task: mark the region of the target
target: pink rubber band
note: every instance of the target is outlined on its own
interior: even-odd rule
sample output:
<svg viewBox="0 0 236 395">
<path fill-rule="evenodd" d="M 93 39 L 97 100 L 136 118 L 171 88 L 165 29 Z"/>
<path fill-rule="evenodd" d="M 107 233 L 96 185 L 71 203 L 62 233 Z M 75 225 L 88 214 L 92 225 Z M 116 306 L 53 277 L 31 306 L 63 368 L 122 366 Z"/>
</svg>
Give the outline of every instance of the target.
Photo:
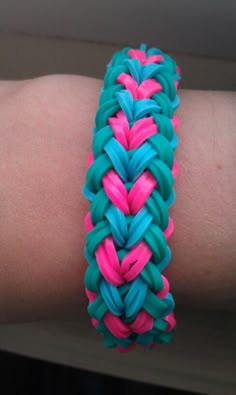
<svg viewBox="0 0 236 395">
<path fill-rule="evenodd" d="M 128 199 L 128 207 L 130 207 L 130 210 L 132 215 L 137 214 L 139 210 L 141 210 L 145 204 L 147 200 L 156 186 L 157 185 L 157 181 L 155 179 L 149 171 L 144 171 L 140 177 L 137 180 L 129 192 Z"/>
<path fill-rule="evenodd" d="M 139 49 L 130 49 L 128 52 L 131 58 L 135 58 L 139 60 L 142 65 L 145 65 L 151 63 L 158 63 L 165 59 L 163 57 L 162 55 L 153 55 L 149 57 L 146 56 L 145 52 Z"/>
</svg>

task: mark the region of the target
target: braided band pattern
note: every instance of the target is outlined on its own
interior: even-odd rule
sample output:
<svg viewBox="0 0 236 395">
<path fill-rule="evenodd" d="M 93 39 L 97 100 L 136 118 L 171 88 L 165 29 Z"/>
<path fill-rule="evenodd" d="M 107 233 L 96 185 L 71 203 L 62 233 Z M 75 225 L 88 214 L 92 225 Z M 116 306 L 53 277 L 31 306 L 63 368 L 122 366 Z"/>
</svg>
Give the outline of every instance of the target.
<svg viewBox="0 0 236 395">
<path fill-rule="evenodd" d="M 159 49 L 153 48 L 147 49 L 146 44 L 141 44 L 139 49 L 126 48 L 115 53 L 108 65 L 100 95 L 93 133 L 92 150 L 89 155 L 87 163 L 88 169 L 82 194 L 90 201 L 90 209 L 85 218 L 86 240 L 84 252 L 88 265 L 84 278 L 86 293 L 89 300 L 88 311 L 93 325 L 103 336 L 104 344 L 108 347 L 116 347 L 119 352 L 131 351 L 138 343 L 146 347 L 151 347 L 157 343 L 170 342 L 176 327 L 174 312 L 175 303 L 172 295 L 169 291 L 169 282 L 162 273 L 171 259 L 171 251 L 167 242 L 173 231 L 174 224 L 168 210 L 175 200 L 174 181 L 178 173 L 178 164 L 174 156 L 175 150 L 178 144 L 178 138 L 175 132 L 179 124 L 179 118 L 173 114 L 180 102 L 177 92 L 182 73 L 173 59 Z"/>
</svg>

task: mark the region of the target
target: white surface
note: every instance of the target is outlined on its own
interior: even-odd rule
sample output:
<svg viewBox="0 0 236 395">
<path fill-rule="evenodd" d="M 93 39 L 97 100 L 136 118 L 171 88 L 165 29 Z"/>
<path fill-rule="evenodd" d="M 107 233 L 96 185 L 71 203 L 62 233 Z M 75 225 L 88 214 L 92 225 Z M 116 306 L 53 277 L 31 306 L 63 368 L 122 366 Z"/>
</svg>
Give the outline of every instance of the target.
<svg viewBox="0 0 236 395">
<path fill-rule="evenodd" d="M 236 0 L 230 0 L 119 0 L 33 0 L 8 0 L 0 2 L 0 31 L 11 32 L 23 32 L 90 40 L 97 42 L 114 43 L 123 45 L 146 42 L 150 45 L 159 47 L 166 50 L 192 54 L 199 54 L 236 59 L 235 43 L 236 37 Z"/>
<path fill-rule="evenodd" d="M 23 79 L 35 77 L 40 75 L 60 73 L 79 74 L 99 78 L 103 78 L 107 63 L 110 59 L 113 53 L 120 48 L 118 45 L 99 44 L 84 42 L 77 40 L 48 38 L 36 36 L 31 36 L 23 34 L 0 34 L 0 51 L 1 55 L 0 70 L 0 79 Z M 182 70 L 181 88 L 194 89 L 236 90 L 236 62 L 203 57 L 186 55 L 169 52 L 180 66 Z"/>
<path fill-rule="evenodd" d="M 152 350 L 137 349 L 128 354 L 119 354 L 115 349 L 107 349 L 103 346 L 100 335 L 96 332 L 90 323 L 88 316 L 79 313 L 78 322 L 38 322 L 19 325 L 0 325 L 0 348 L 21 354 L 60 363 L 71 366 L 131 379 L 148 383 L 156 384 L 213 395 L 236 395 L 236 378 L 235 374 L 236 360 L 236 344 L 235 340 L 236 322 L 234 313 L 186 311 L 181 311 L 177 309 L 178 330 L 172 344 L 166 345 L 158 345 Z"/>
</svg>

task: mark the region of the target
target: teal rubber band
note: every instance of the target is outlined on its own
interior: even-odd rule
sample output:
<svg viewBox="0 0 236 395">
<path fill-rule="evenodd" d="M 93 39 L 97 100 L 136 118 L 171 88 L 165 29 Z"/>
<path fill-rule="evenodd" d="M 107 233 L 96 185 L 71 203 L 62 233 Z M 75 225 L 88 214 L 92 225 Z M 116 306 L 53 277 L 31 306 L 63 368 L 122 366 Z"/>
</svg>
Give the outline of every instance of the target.
<svg viewBox="0 0 236 395">
<path fill-rule="evenodd" d="M 127 47 L 113 54 L 111 60 L 107 65 L 103 86 L 100 91 L 97 110 L 94 119 L 92 154 L 82 191 L 84 196 L 90 202 L 90 210 L 85 222 L 87 231 L 84 255 L 88 263 L 84 279 L 87 294 L 89 299 L 88 312 L 97 331 L 103 335 L 104 345 L 111 348 L 115 347 L 119 350 L 130 350 L 133 346 L 138 344 L 148 347 L 153 344 L 166 343 L 170 342 L 176 330 L 174 315 L 175 301 L 167 285 L 167 280 L 162 273 L 171 261 L 172 254 L 167 242 L 167 235 L 171 225 L 169 214 L 170 207 L 174 204 L 176 197 L 174 182 L 176 168 L 175 153 L 179 140 L 174 127 L 175 123 L 174 114 L 180 103 L 177 87 L 181 78 L 180 70 L 172 58 L 158 48 L 149 48 L 143 42 L 137 50 Z M 122 138 L 128 141 L 131 131 L 121 129 L 127 127 L 131 130 L 135 123 L 144 119 L 152 120 L 157 131 L 138 144 L 138 134 L 135 138 L 135 148 L 129 149 Z M 130 204 L 129 197 L 136 185 L 139 185 L 139 194 L 136 198 L 137 202 L 145 201 L 136 213 L 123 211 L 124 198 Z M 150 176 L 157 186 L 149 193 L 145 195 Z M 151 253 L 150 258 L 140 267 L 147 248 Z M 143 187 L 139 181 L 144 174 L 149 175 Z M 138 255 L 134 254 L 139 245 L 146 246 Z M 154 90 L 149 95 L 148 90 L 151 85 Z M 121 184 L 116 184 L 114 173 Z M 129 254 L 133 254 L 133 258 L 127 261 Z M 116 258 L 112 249 L 104 248 L 115 248 Z M 122 115 L 122 120 L 118 118 L 118 114 Z M 136 202 L 132 197 L 134 206 Z M 110 178 L 105 177 L 110 173 Z"/>
</svg>

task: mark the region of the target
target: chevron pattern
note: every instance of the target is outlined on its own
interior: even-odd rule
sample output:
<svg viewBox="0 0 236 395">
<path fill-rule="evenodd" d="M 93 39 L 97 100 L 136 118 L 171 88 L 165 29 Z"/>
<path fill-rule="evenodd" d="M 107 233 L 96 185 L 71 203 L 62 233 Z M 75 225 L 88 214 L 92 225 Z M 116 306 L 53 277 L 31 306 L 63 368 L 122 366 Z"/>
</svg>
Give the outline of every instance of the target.
<svg viewBox="0 0 236 395">
<path fill-rule="evenodd" d="M 103 86 L 100 93 L 98 109 L 95 118 L 92 147 L 87 163 L 88 169 L 82 193 L 90 203 L 90 209 L 85 218 L 86 239 L 84 254 L 88 264 L 84 279 L 86 293 L 89 301 L 88 310 L 93 325 L 103 336 L 104 344 L 121 352 L 131 351 L 138 344 L 149 348 L 158 343 L 170 342 L 176 329 L 176 322 L 174 312 L 175 304 L 167 279 L 162 273 L 171 260 L 171 251 L 167 243 L 174 229 L 173 219 L 169 215 L 169 209 L 175 201 L 174 181 L 178 173 L 178 164 L 174 156 L 179 141 L 175 132 L 179 125 L 179 118 L 174 114 L 180 103 L 177 93 L 181 77 L 181 71 L 172 58 L 157 48 L 147 49 L 146 44 L 141 44 L 138 49 L 126 48 L 115 53 L 108 64 Z"/>
</svg>

